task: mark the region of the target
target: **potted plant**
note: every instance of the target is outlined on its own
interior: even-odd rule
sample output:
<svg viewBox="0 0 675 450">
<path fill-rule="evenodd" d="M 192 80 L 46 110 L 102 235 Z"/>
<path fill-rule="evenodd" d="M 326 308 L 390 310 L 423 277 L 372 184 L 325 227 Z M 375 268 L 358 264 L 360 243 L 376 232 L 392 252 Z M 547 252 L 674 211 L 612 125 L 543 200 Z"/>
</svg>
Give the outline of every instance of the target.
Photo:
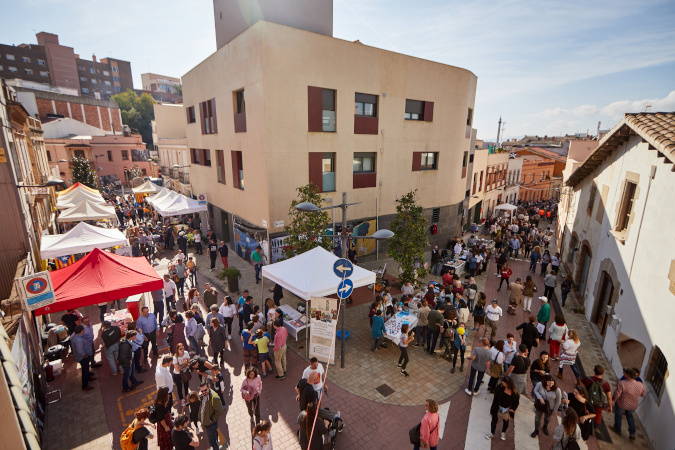
<svg viewBox="0 0 675 450">
<path fill-rule="evenodd" d="M 228 288 L 229 293 L 239 292 L 238 281 L 240 277 L 241 279 L 241 274 L 240 270 L 235 267 L 231 267 L 222 270 L 218 276 L 222 280 L 227 278 Z"/>
</svg>

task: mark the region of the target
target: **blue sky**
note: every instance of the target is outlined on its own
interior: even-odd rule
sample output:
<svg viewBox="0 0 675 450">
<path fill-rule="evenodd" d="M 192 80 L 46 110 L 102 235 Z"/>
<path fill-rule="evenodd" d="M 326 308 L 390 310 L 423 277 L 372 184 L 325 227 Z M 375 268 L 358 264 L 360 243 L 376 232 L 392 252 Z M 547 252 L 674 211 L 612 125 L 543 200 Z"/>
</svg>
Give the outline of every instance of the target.
<svg viewBox="0 0 675 450">
<path fill-rule="evenodd" d="M 612 128 L 625 112 L 640 112 L 649 104 L 652 111 L 674 111 L 675 106 L 675 3 L 671 0 L 634 0 L 545 2 L 540 0 L 409 1 L 395 0 L 334 0 L 334 37 L 359 41 L 365 44 L 469 69 L 478 76 L 474 125 L 481 139 L 494 139 L 500 114 L 505 122 L 505 137 L 596 131 L 599 120 L 604 128 Z M 35 43 L 35 32 L 46 31 L 58 34 L 63 45 L 71 46 L 84 58 L 109 56 L 131 61 L 135 86 L 140 88 L 140 74 L 148 71 L 175 76 L 184 74 L 215 50 L 212 0 L 118 0 L 112 3 L 95 0 L 23 0 L 3 5 L 3 16 L 12 18 L 0 26 L 0 42 L 6 44 Z"/>
</svg>

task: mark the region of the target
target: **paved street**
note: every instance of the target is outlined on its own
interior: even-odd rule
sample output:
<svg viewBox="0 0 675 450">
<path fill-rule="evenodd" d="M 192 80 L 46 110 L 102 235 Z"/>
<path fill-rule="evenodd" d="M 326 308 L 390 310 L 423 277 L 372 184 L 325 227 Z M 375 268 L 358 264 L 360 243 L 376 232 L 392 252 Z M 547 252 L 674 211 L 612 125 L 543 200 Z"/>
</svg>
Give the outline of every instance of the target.
<svg viewBox="0 0 675 450">
<path fill-rule="evenodd" d="M 368 303 L 347 308 L 346 324 L 351 333 L 347 348 L 345 369 L 340 368 L 339 361 L 328 369 L 329 396 L 324 399 L 326 406 L 341 413 L 346 425 L 344 432 L 338 436 L 336 447 L 342 449 L 409 448 L 407 431 L 422 419 L 425 398 L 435 398 L 441 406 L 442 420 L 440 449 L 512 449 L 549 448 L 552 439 L 541 433 L 535 440 L 529 436 L 533 429 L 534 415 L 531 401 L 523 397 L 516 415 L 509 428 L 506 441 L 486 440 L 484 436 L 489 432 L 491 396 L 486 390 L 488 376 L 479 396 L 469 397 L 464 393 L 469 364 L 465 363 L 466 371 L 450 374 L 450 362 L 424 354 L 421 348 L 410 347 L 409 379 L 402 377 L 396 367 L 399 350 L 392 345 L 375 353 L 369 351 Z M 106 364 L 95 371 L 99 379 L 92 384 L 100 388 L 81 394 L 79 387 L 79 373 L 69 355 L 64 373 L 50 387 L 62 389 L 63 399 L 48 408 L 46 448 L 50 450 L 78 448 L 89 449 L 119 448 L 119 436 L 132 417 L 133 411 L 154 401 L 154 373 L 156 361 L 151 359 L 148 372 L 136 376 L 146 382 L 135 391 L 124 395 L 121 391 L 121 375 L 110 376 Z M 275 449 L 297 449 L 296 420 L 299 409 L 295 400 L 294 387 L 306 365 L 303 334 L 297 345 L 289 340 L 288 375 L 284 381 L 275 380 L 272 374 L 263 379 L 261 414 L 273 422 L 272 433 Z M 225 397 L 225 412 L 219 427 L 229 440 L 232 449 L 249 449 L 251 444 L 249 416 L 238 389 L 243 379 L 243 360 L 241 346 L 235 331 L 232 351 L 226 354 L 225 382 L 233 387 Z M 581 359 L 586 370 L 602 359 L 602 355 L 583 317 L 564 308 L 570 327 L 579 330 L 582 342 Z M 257 304 L 268 295 L 271 283 L 256 286 L 252 267 L 236 256 L 230 256 L 230 263 L 243 271 L 239 289 L 249 288 Z M 498 298 L 503 309 L 507 309 L 508 290 L 497 291 L 498 282 L 493 261 L 488 271 L 477 279 L 479 289 L 486 292 L 488 300 Z M 610 436 L 616 442 L 602 442 L 593 437 L 581 448 L 649 448 L 640 429 L 636 443 Z M 196 256 L 199 269 L 198 286 L 201 290 L 208 279 L 222 294 L 227 288 L 208 267 L 208 256 Z M 519 309 L 515 316 L 504 314 L 496 337 L 502 339 L 530 314 Z M 528 261 L 511 261 L 514 279 L 528 275 Z M 568 393 L 573 388 L 574 378 L 569 368 L 560 386 Z M 300 300 L 285 290 L 282 303 L 295 306 Z M 155 267 L 160 274 L 166 272 L 167 262 L 165 257 Z M 98 323 L 98 309 L 94 306 L 85 310 Z M 539 293 L 543 293 L 543 278 L 535 275 Z M 369 268 L 380 267 L 381 261 L 364 264 Z M 469 342 L 483 336 L 470 331 Z M 375 388 L 390 387 L 386 397 Z M 537 356 L 546 345 L 533 350 L 533 359 Z M 197 380 L 194 376 L 189 387 L 197 389 Z M 536 300 L 532 308 L 535 316 L 540 304 Z M 606 424 L 613 421 L 609 414 L 605 414 Z M 199 448 L 207 448 L 204 437 Z M 467 357 L 472 349 L 471 343 L 466 351 Z M 549 430 L 552 434 L 555 424 L 551 423 Z M 87 406 L 80 410 L 72 405 Z M 339 341 L 335 350 L 339 356 Z M 157 445 L 153 439 L 151 449 Z M 218 259 L 218 269 L 223 267 Z"/>
</svg>

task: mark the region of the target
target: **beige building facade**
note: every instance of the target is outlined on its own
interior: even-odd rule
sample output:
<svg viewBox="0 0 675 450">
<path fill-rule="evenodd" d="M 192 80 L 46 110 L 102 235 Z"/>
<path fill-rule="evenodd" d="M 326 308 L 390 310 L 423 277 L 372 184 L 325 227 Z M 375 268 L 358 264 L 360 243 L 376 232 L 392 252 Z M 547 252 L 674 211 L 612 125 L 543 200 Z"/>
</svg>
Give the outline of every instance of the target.
<svg viewBox="0 0 675 450">
<path fill-rule="evenodd" d="M 184 195 L 192 196 L 192 188 L 190 182 L 190 158 L 187 144 L 186 131 L 186 114 L 183 105 L 157 103 L 153 105 L 155 118 L 152 122 L 153 139 L 159 158 L 160 172 L 164 180 L 164 185 Z"/>
<path fill-rule="evenodd" d="M 349 222 L 379 218 L 379 227 L 384 229 L 396 213 L 397 197 L 417 188 L 420 203 L 428 217 L 437 223 L 438 232 L 430 241 L 445 245 L 449 238 L 457 234 L 464 220 L 465 198 L 473 114 L 477 77 L 468 70 L 432 62 L 265 21 L 260 20 L 182 77 L 192 184 L 195 194 L 208 193 L 211 226 L 220 236 L 229 237 L 227 229 L 233 214 L 256 226 L 267 228 L 272 236 L 283 234 L 291 201 L 298 196 L 295 189 L 312 181 L 336 204 L 341 200 L 341 193 L 346 191 L 348 202 L 361 202 L 349 208 Z"/>
</svg>

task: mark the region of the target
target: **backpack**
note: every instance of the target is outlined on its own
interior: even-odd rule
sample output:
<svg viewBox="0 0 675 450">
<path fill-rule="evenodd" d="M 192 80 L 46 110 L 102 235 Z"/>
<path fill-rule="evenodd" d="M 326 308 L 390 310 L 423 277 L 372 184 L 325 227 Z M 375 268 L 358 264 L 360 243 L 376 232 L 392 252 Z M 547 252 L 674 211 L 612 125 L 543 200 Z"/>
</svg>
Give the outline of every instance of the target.
<svg viewBox="0 0 675 450">
<path fill-rule="evenodd" d="M 607 402 L 607 398 L 606 394 L 603 389 L 601 383 L 597 381 L 593 381 L 588 391 L 589 393 L 589 400 L 592 406 L 597 407 L 602 407 Z"/>
<path fill-rule="evenodd" d="M 444 323 L 444 328 L 443 337 L 448 338 L 452 338 L 453 336 L 453 329 L 452 325 L 449 321 L 445 320 Z"/>
<path fill-rule="evenodd" d="M 148 421 L 153 424 L 155 424 L 159 422 L 162 418 L 158 418 L 157 415 L 156 409 L 154 405 L 152 405 L 147 408 L 150 414 L 148 418 Z"/>
<path fill-rule="evenodd" d="M 580 450 L 580 447 L 578 443 L 575 438 L 569 437 L 568 438 L 567 443 L 563 447 L 564 450 Z"/>
<path fill-rule="evenodd" d="M 135 420 L 125 429 L 120 438 L 120 443 L 122 450 L 135 450 L 138 444 L 133 442 L 133 435 L 135 428 L 136 420 Z"/>
</svg>

